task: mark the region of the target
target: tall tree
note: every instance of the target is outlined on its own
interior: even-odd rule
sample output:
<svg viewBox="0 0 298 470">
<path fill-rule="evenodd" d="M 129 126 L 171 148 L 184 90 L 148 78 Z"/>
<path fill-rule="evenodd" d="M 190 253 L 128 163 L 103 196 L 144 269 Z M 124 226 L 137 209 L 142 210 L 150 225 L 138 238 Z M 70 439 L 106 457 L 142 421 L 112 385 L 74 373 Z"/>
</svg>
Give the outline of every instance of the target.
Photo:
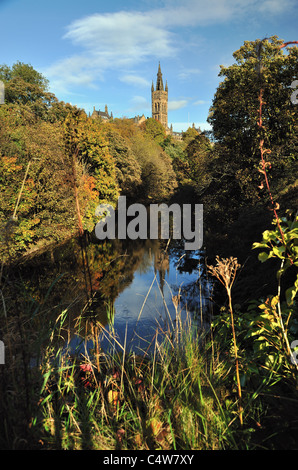
<svg viewBox="0 0 298 470">
<path fill-rule="evenodd" d="M 39 72 L 32 67 L 32 65 L 20 62 L 16 62 L 12 67 L 5 65 L 0 65 L 0 80 L 4 83 L 5 89 L 5 103 L 9 105 L 9 109 L 16 106 L 19 112 L 30 122 L 40 119 L 52 122 L 65 119 L 68 113 L 73 107 L 58 100 L 54 94 L 49 92 L 49 81 Z"/>
<path fill-rule="evenodd" d="M 294 46 L 286 49 L 281 49 L 283 41 L 274 36 L 270 40 L 249 42 L 245 41 L 243 46 L 233 54 L 236 63 L 228 67 L 221 67 L 220 75 L 223 79 L 218 88 L 215 95 L 208 120 L 213 128 L 214 136 L 217 142 L 215 146 L 217 161 L 210 170 L 218 181 L 222 191 L 224 187 L 228 191 L 231 205 L 235 202 L 239 207 L 239 201 L 245 203 L 263 200 L 263 195 L 261 181 L 262 176 L 259 171 L 260 153 L 259 144 L 262 137 L 266 148 L 270 149 L 270 165 L 267 169 L 268 177 L 271 181 L 273 193 L 277 195 L 283 192 L 287 185 L 293 184 L 297 167 L 297 127 L 298 107 L 291 102 L 291 84 L 298 75 L 298 48 Z M 259 126 L 259 101 L 260 89 L 263 89 L 263 106 L 262 110 L 263 130 Z"/>
</svg>

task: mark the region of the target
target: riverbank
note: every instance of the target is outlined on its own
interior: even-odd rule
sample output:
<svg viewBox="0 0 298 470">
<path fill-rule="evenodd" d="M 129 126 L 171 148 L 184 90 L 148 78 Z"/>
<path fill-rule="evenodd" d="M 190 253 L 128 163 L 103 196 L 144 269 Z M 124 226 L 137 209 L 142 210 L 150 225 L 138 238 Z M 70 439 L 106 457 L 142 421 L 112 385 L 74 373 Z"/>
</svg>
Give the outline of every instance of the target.
<svg viewBox="0 0 298 470">
<path fill-rule="evenodd" d="M 68 277 L 59 261 L 55 276 L 51 278 L 46 260 L 36 262 L 40 275 L 35 279 L 32 267 L 30 281 L 22 275 L 10 278 L 2 299 L 1 332 L 5 345 L 5 366 L 0 366 L 1 398 L 1 449 L 40 449 L 173 450 L 297 449 L 295 411 L 298 403 L 296 377 L 289 365 L 280 345 L 268 363 L 269 352 L 262 336 L 257 303 L 248 312 L 234 304 L 235 324 L 242 390 L 241 404 L 239 399 L 235 377 L 235 357 L 229 311 L 223 301 L 219 315 L 213 318 L 212 328 L 200 329 L 192 314 L 182 315 L 181 298 L 173 296 L 171 300 L 176 317 L 167 323 L 160 323 L 149 345 L 139 355 L 130 349 L 126 335 L 120 343 L 114 328 L 114 313 L 111 305 L 96 299 L 96 305 L 105 316 L 95 314 L 94 304 L 85 295 L 85 280 L 83 266 L 76 261 L 81 255 L 79 250 L 75 256 L 74 245 L 62 250 L 65 261 L 70 264 L 72 276 Z M 133 257 L 127 250 L 125 258 L 116 250 L 117 244 L 112 248 L 97 246 L 89 253 L 88 261 L 95 260 L 95 278 L 91 277 L 91 284 L 95 289 L 95 279 L 108 295 L 115 272 L 121 285 L 125 285 L 124 260 L 133 270 L 125 277 L 132 278 L 136 268 L 144 269 L 141 247 Z M 64 349 L 70 332 L 93 346 L 80 355 Z M 272 324 L 271 340 L 277 342 L 279 330 Z M 85 300 L 80 304 L 76 303 L 80 292 Z M 43 288 L 42 295 L 38 294 L 37 285 Z M 68 298 L 60 299 L 61 292 L 66 293 Z M 106 266 L 106 275 L 102 276 L 102 266 Z M 102 350 L 103 339 L 109 347 Z M 59 288 L 59 279 L 66 279 Z M 278 429 L 273 434 L 271 425 Z"/>
</svg>

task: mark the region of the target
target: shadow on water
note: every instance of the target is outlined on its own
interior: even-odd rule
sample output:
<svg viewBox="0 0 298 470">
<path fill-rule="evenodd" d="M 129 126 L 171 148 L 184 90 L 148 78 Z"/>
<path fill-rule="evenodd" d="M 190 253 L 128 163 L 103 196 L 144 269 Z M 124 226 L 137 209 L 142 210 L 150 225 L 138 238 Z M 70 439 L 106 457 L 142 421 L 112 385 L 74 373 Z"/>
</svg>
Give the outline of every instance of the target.
<svg viewBox="0 0 298 470">
<path fill-rule="evenodd" d="M 93 325 L 101 325 L 106 332 L 112 331 L 122 345 L 126 343 L 128 349 L 138 353 L 147 349 L 151 344 L 158 326 L 162 330 L 175 326 L 177 311 L 181 312 L 182 322 L 189 314 L 196 324 L 206 323 L 210 292 L 210 285 L 206 278 L 203 252 L 188 252 L 184 250 L 182 241 L 173 241 L 168 245 L 166 241 L 156 240 L 110 240 L 102 242 L 85 238 L 79 240 L 75 239 L 18 267 L 19 273 L 32 298 L 42 301 L 54 279 L 59 278 L 47 299 L 49 310 L 57 309 L 57 316 L 63 307 L 68 310 L 69 316 L 67 331 L 63 335 L 65 343 L 71 353 L 88 353 L 94 346 L 91 336 Z M 100 347 L 104 350 L 109 347 L 109 339 L 102 337 Z"/>
</svg>

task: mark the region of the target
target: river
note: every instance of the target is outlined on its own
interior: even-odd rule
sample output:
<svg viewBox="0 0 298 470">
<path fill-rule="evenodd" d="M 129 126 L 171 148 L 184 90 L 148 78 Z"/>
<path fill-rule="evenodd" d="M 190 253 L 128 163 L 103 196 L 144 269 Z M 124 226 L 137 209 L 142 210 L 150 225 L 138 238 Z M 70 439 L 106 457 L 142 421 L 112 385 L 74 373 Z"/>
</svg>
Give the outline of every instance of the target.
<svg viewBox="0 0 298 470">
<path fill-rule="evenodd" d="M 33 302 L 44 305 L 44 321 L 48 321 L 46 311 L 56 311 L 57 316 L 63 311 L 67 311 L 69 318 L 64 335 L 65 344 L 72 353 L 76 352 L 87 353 L 94 345 L 90 337 L 90 329 L 86 325 L 86 319 L 92 319 L 107 332 L 112 331 L 121 345 L 126 344 L 126 349 L 140 354 L 152 346 L 157 328 L 161 331 L 170 328 L 174 329 L 178 318 L 183 322 L 190 319 L 197 326 L 208 323 L 210 290 L 211 286 L 206 277 L 203 251 L 184 251 L 182 242 L 174 241 L 168 244 L 162 240 L 113 240 L 105 241 L 73 239 L 59 247 L 54 248 L 18 266 L 18 272 L 27 291 Z M 104 350 L 109 347 L 109 341 L 101 334 L 101 346 Z"/>
</svg>

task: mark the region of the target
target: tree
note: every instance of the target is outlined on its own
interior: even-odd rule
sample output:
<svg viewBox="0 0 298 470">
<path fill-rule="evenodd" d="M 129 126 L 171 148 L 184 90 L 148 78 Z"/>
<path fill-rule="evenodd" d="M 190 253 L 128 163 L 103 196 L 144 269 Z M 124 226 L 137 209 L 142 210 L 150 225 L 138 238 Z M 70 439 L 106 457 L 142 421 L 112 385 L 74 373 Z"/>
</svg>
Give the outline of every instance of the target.
<svg viewBox="0 0 298 470">
<path fill-rule="evenodd" d="M 0 201 L 1 199 L 0 210 L 1 239 L 0 248 L 1 255 L 6 259 L 9 251 L 10 256 L 56 241 L 61 241 L 75 233 L 75 213 L 73 201 L 73 189 L 71 183 L 71 168 L 65 164 L 62 127 L 59 123 L 52 124 L 44 121 L 29 124 L 14 108 L 10 112 L 4 107 L 0 107 L 1 126 L 0 133 Z"/>
<path fill-rule="evenodd" d="M 210 180 L 209 175 L 208 166 L 212 157 L 212 148 L 209 140 L 203 133 L 199 134 L 197 132 L 196 136 L 190 141 L 185 150 L 186 160 L 189 166 L 190 172 L 190 176 L 193 183 L 199 193 L 208 186 Z"/>
<path fill-rule="evenodd" d="M 95 214 L 96 207 L 101 203 L 107 203 L 116 205 L 119 194 L 119 187 L 117 182 L 115 161 L 109 151 L 108 142 L 101 131 L 100 124 L 95 120 L 87 117 L 86 113 L 79 110 L 73 110 L 68 116 L 64 123 L 64 132 L 65 152 L 68 159 L 71 163 L 73 170 L 74 183 L 77 185 L 75 172 L 78 165 L 83 165 L 86 176 L 89 177 L 89 192 L 91 189 L 92 194 L 84 210 L 85 216 L 83 220 L 83 228 L 92 231 L 97 221 Z M 77 198 L 77 211 L 80 211 L 80 202 Z M 81 213 L 82 219 L 84 214 Z"/>
<path fill-rule="evenodd" d="M 258 189 L 261 176 L 258 170 L 260 158 L 259 144 L 260 138 L 264 138 L 265 144 L 270 151 L 271 172 L 269 177 L 272 181 L 272 190 L 276 192 L 290 182 L 283 177 L 286 171 L 288 178 L 293 169 L 294 160 L 297 160 L 297 115 L 298 109 L 292 104 L 290 99 L 291 91 L 290 86 L 293 80 L 298 74 L 298 47 L 290 47 L 286 53 L 280 47 L 283 41 L 274 36 L 270 40 L 264 41 L 261 49 L 259 40 L 252 42 L 245 41 L 243 46 L 233 54 L 236 63 L 228 67 L 221 67 L 220 76 L 224 78 L 217 89 L 210 112 L 208 121 L 212 125 L 215 139 L 221 145 L 217 145 L 223 167 L 227 166 L 234 181 L 235 197 L 241 196 L 242 202 L 252 201 L 257 202 L 263 195 Z M 258 125 L 259 113 L 259 96 L 261 87 L 263 91 L 263 124 L 266 131 L 264 136 Z"/>
<path fill-rule="evenodd" d="M 123 195 L 129 196 L 133 194 L 138 186 L 141 184 L 141 168 L 139 163 L 135 158 L 127 140 L 123 138 L 118 130 L 116 130 L 113 124 L 105 123 L 100 126 L 101 131 L 107 140 L 110 153 L 114 159 L 116 167 L 116 176 L 119 187 Z"/>
<path fill-rule="evenodd" d="M 160 122 L 153 118 L 148 118 L 145 122 L 141 124 L 140 128 L 144 131 L 147 136 L 154 140 L 159 144 L 161 144 L 165 140 L 166 136 L 165 128 L 164 127 Z"/>
<path fill-rule="evenodd" d="M 139 199 L 145 202 L 152 201 L 162 201 L 170 197 L 177 186 L 177 182 L 171 159 L 154 140 L 145 135 L 138 133 L 133 137 L 131 144 L 132 150 L 136 159 L 139 163 L 141 168 L 141 175 L 142 183 L 139 187 L 138 196 Z"/>
<path fill-rule="evenodd" d="M 0 80 L 5 84 L 5 103 L 9 106 L 9 110 L 13 107 L 17 107 L 19 113 L 23 115 L 29 123 L 40 119 L 52 122 L 65 119 L 68 113 L 73 107 L 58 100 L 53 93 L 48 92 L 49 81 L 41 74 L 37 71 L 29 64 L 25 64 L 21 62 L 16 62 L 11 68 L 6 65 L 0 65 Z"/>
<path fill-rule="evenodd" d="M 182 138 L 183 142 L 187 145 L 194 139 L 198 136 L 199 132 L 198 131 L 195 127 L 189 127 L 186 131 L 182 133 Z"/>
<path fill-rule="evenodd" d="M 33 68 L 32 65 L 23 63 L 18 61 L 11 67 L 4 65 L 0 65 L 0 79 L 6 83 L 16 78 L 21 79 L 25 82 L 29 84 L 38 86 L 39 88 L 45 92 L 49 90 L 48 89 L 49 81 L 40 73 Z"/>
</svg>

